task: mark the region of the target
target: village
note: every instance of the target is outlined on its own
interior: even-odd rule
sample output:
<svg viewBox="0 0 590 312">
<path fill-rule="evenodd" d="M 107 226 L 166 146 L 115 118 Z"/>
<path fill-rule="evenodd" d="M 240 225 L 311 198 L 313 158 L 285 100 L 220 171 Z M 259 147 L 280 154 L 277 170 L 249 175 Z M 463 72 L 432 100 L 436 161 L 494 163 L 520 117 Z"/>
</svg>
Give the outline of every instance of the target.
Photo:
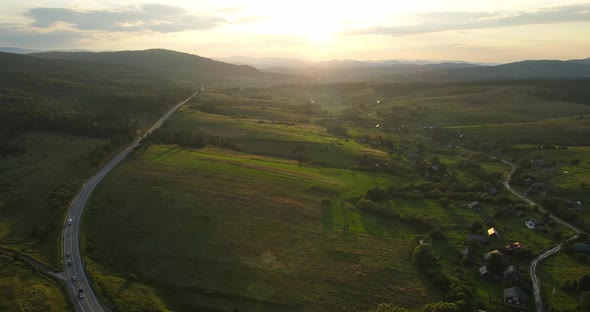
<svg viewBox="0 0 590 312">
<path fill-rule="evenodd" d="M 499 283 L 504 286 L 502 299 L 505 306 L 525 310 L 531 306 L 530 297 L 522 288 L 528 289 L 530 281 L 528 265 L 533 256 L 526 246 L 517 241 L 510 243 L 503 247 L 490 250 L 489 245 L 494 245 L 494 241 L 498 240 L 501 234 L 496 227 L 496 223 L 493 218 L 487 215 L 482 215 L 481 224 L 477 223 L 470 229 L 475 233 L 468 234 L 465 240 L 466 247 L 462 250 L 458 256 L 463 261 L 467 258 L 479 265 L 477 269 L 480 278 Z M 549 218 L 542 220 L 528 218 L 523 210 L 513 209 L 509 218 L 519 218 L 527 229 L 537 232 L 543 232 L 547 231 L 546 223 L 550 222 Z M 581 240 L 570 245 L 571 253 L 590 254 L 590 245 L 587 241 L 587 236 L 583 236 Z M 481 213 L 484 209 L 482 204 L 476 200 L 464 206 L 466 208 Z"/>
</svg>

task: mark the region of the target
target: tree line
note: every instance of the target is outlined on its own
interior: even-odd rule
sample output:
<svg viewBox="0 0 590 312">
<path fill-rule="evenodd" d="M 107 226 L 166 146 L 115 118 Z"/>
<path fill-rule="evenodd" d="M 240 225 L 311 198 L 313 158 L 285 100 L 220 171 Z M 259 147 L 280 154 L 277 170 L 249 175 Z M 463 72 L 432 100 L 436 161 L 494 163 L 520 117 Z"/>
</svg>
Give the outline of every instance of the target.
<svg viewBox="0 0 590 312">
<path fill-rule="evenodd" d="M 181 128 L 176 128 L 170 127 L 168 123 L 164 123 L 164 125 L 146 137 L 145 142 L 157 144 L 175 144 L 186 147 L 195 148 L 203 148 L 208 145 L 239 151 L 241 150 L 238 145 L 224 138 L 217 136 L 207 135 L 200 132 L 194 132 Z"/>
</svg>

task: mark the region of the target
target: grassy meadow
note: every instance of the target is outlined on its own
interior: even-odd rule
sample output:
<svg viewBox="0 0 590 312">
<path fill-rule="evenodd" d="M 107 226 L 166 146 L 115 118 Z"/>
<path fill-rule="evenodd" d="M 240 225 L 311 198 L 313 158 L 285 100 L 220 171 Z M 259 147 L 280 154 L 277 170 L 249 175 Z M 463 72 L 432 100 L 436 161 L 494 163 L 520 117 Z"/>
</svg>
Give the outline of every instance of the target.
<svg viewBox="0 0 590 312">
<path fill-rule="evenodd" d="M 342 199 L 362 195 L 367 188 L 397 183 L 393 177 L 333 168 L 300 167 L 295 161 L 210 148 L 196 150 L 170 146 L 155 145 L 138 152 L 122 166 L 117 168 L 96 191 L 84 221 L 88 258 L 106 268 L 93 272 L 93 276 L 126 276 L 131 273 L 136 274 L 140 281 L 156 287 L 174 310 L 226 310 L 287 311 L 300 310 L 311 311 L 368 309 L 380 302 L 391 302 L 410 307 L 420 307 L 424 302 L 437 301 L 437 294 L 410 263 L 413 243 L 411 235 L 399 235 L 400 231 L 412 231 L 406 224 L 383 222 L 371 216 L 364 216 Z M 100 280 L 107 277 L 98 277 L 97 281 L 107 294 L 116 290 Z M 331 198 L 331 203 L 328 208 L 320 203 L 323 198 Z"/>
<path fill-rule="evenodd" d="M 562 287 L 565 280 L 571 282 L 590 272 L 590 266 L 587 262 L 583 263 L 575 259 L 574 255 L 559 254 L 552 256 L 539 264 L 539 277 L 542 282 L 541 289 L 543 296 L 549 306 L 554 307 L 559 311 L 577 311 L 579 302 L 579 293 Z"/>
<path fill-rule="evenodd" d="M 564 208 L 576 214 L 587 223 L 590 223 L 590 147 L 586 146 L 570 146 L 566 149 L 534 149 L 535 146 L 525 145 L 516 146 L 512 152 L 517 157 L 526 157 L 529 159 L 542 159 L 547 162 L 555 161 L 554 169 L 543 175 L 542 178 L 554 187 L 555 196 L 563 200 L 570 200 L 574 202 L 580 201 L 581 206 L 567 207 Z M 580 160 L 579 164 L 573 165 L 571 160 Z"/>
<path fill-rule="evenodd" d="M 467 138 L 476 141 L 493 141 L 514 144 L 547 144 L 570 145 L 585 145 L 590 144 L 590 139 L 588 135 L 590 128 L 590 119 L 557 119 L 554 120 L 519 123 L 485 124 L 449 127 L 449 129 L 457 130 Z"/>
<path fill-rule="evenodd" d="M 424 119 L 428 122 L 443 126 L 475 125 L 486 124 L 515 123 L 529 122 L 573 116 L 578 116 L 590 113 L 590 107 L 582 104 L 545 100 L 530 95 L 519 87 L 511 86 L 509 87 L 494 87 L 484 91 L 476 90 L 472 93 L 453 95 L 446 95 L 428 96 L 428 94 L 419 93 L 411 97 L 408 96 L 392 99 L 393 105 L 384 104 L 376 106 L 376 109 L 384 111 L 391 106 L 419 106 L 427 108 L 428 114 Z"/>
<path fill-rule="evenodd" d="M 386 302 L 416 310 L 426 303 L 443 300 L 444 294 L 411 263 L 413 247 L 423 238 L 430 242 L 445 272 L 461 271 L 473 281 L 477 305 L 489 311 L 506 311 L 501 303 L 502 289 L 513 285 L 481 279 L 476 269 L 483 264 L 482 254 L 518 241 L 535 256 L 557 244 L 560 235 L 573 235 L 569 230 L 555 226 L 546 232 L 532 232 L 511 211 L 511 204 L 499 204 L 488 196 L 482 211 L 476 212 L 463 207 L 472 199 L 455 200 L 445 209 L 437 199 L 393 198 L 377 203 L 393 214 L 384 216 L 357 209 L 356 202 L 369 189 L 406 186 L 412 183 L 430 183 L 423 170 L 436 160 L 447 167 L 448 176 L 438 175 L 433 182 L 440 187 L 468 189 L 472 196 L 482 196 L 484 187 L 495 186 L 502 195 L 510 196 L 500 184 L 511 168 L 479 151 L 452 147 L 422 129 L 423 125 L 447 126 L 446 131 L 464 134 L 468 140 L 536 144 L 540 142 L 585 142 L 586 119 L 577 118 L 590 112 L 588 106 L 533 97 L 528 86 L 445 86 L 394 92 L 377 84 L 346 84 L 321 86 L 281 87 L 267 89 L 211 88 L 176 112 L 161 129 L 175 136 L 198 134 L 222 140 L 226 146 L 210 144 L 203 148 L 192 148 L 161 141 L 144 145 L 110 175 L 95 191 L 84 219 L 84 245 L 90 272 L 101 295 L 122 311 L 153 306 L 163 310 L 186 311 L 364 311 Z M 491 215 L 501 236 L 476 252 L 470 265 L 457 264 L 472 223 Z M 559 156 L 559 169 L 570 175 L 552 177 L 565 191 L 585 181 L 586 160 L 574 168 L 569 168 L 569 157 L 585 157 L 585 148 L 579 147 Z M 432 217 L 444 231 L 445 239 L 432 239 L 428 227 L 407 221 L 414 216 Z M 532 209 L 526 209 L 527 217 L 539 219 L 543 216 Z M 424 161 L 415 163 L 406 155 L 417 152 Z M 347 133 L 335 135 L 333 126 L 346 126 Z M 521 152 L 533 158 L 532 150 L 524 148 Z M 520 156 L 514 149 L 503 157 Z M 391 170 L 379 170 L 386 162 Z M 526 264 L 519 265 L 524 277 Z"/>
<path fill-rule="evenodd" d="M 18 152 L 0 158 L 0 238 L 0 244 L 4 247 L 16 250 L 35 258 L 51 267 L 61 268 L 60 238 L 63 219 L 71 199 L 87 177 L 91 176 L 96 169 L 89 161 L 91 151 L 98 145 L 104 143 L 104 140 L 66 135 L 37 132 L 30 132 L 17 137 L 8 144 Z"/>
<path fill-rule="evenodd" d="M 534 82 L 510 83 L 487 82 L 483 81 L 470 84 L 406 84 L 354 83 L 309 85 L 302 88 L 279 87 L 275 89 L 281 94 L 294 96 L 304 94 L 303 100 L 311 98 L 335 107 L 364 106 L 372 113 L 386 114 L 393 109 L 404 107 L 420 108 L 426 113 L 421 118 L 423 122 L 440 126 L 461 126 L 487 124 L 520 123 L 549 120 L 572 117 L 577 117 L 590 113 L 590 106 L 582 104 L 549 99 L 538 96 L 540 88 Z"/>
<path fill-rule="evenodd" d="M 0 311 L 7 311 L 56 312 L 69 310 L 70 305 L 60 287 L 56 282 L 37 272 L 25 263 L 19 261 L 15 261 L 10 257 L 0 254 Z"/>
<path fill-rule="evenodd" d="M 268 155 L 293 159 L 300 159 L 323 166 L 342 168 L 348 168 L 356 157 L 365 153 L 373 157 L 385 159 L 387 154 L 382 151 L 360 144 L 351 139 L 335 137 L 327 133 L 325 129 L 316 124 L 296 122 L 303 117 L 290 109 L 282 108 L 283 119 L 267 119 L 266 112 L 257 103 L 250 107 L 252 113 L 248 116 L 238 117 L 207 113 L 188 107 L 183 107 L 177 114 L 173 115 L 166 125 L 173 129 L 181 129 L 191 132 L 201 132 L 208 135 L 222 137 L 236 144 L 242 151 L 253 154 Z M 213 94 L 223 99 L 223 95 Z M 236 107 L 231 107 L 232 111 Z"/>
<path fill-rule="evenodd" d="M 141 150 L 109 176 L 96 192 L 85 220 L 86 247 L 95 279 L 107 297 L 114 297 L 123 302 L 142 302 L 137 296 L 162 297 L 172 310 L 204 309 L 272 311 L 364 310 L 379 302 L 388 302 L 412 308 L 437 300 L 437 293 L 411 263 L 411 253 L 416 237 L 422 237 L 429 232 L 420 226 L 359 211 L 345 199 L 361 196 L 369 188 L 405 182 L 394 177 L 334 168 L 300 167 L 297 162 L 273 157 L 248 154 L 211 147 L 196 150 L 170 145 L 153 145 Z M 399 215 L 420 214 L 437 218 L 446 229 L 446 240 L 432 242 L 443 263 L 450 264 L 464 246 L 464 241 L 473 222 L 505 210 L 506 206 L 486 204 L 481 212 L 472 211 L 459 204 L 443 209 L 437 201 L 395 199 L 386 203 Z M 517 241 L 536 255 L 556 244 L 549 234 L 530 231 L 517 216 L 495 218 L 502 237 L 481 248 L 481 254 Z M 483 302 L 492 293 L 495 299 L 501 296 L 502 284 L 481 280 L 475 275 L 478 293 Z M 120 293 L 121 282 L 141 288 L 146 292 Z M 487 304 L 490 311 L 504 311 L 501 305 Z M 124 281 L 131 273 L 138 277 L 138 283 Z M 324 198 L 332 199 L 329 208 L 321 205 Z M 542 217 L 531 210 L 526 214 L 534 219 Z M 466 268 L 465 273 L 476 272 L 474 268 Z"/>
<path fill-rule="evenodd" d="M 103 144 L 104 140 L 76 136 L 38 132 L 28 132 L 13 139 L 3 148 L 10 153 L 0 158 L 0 246 L 24 253 L 57 270 L 61 270 L 60 238 L 64 217 L 71 199 L 88 176 L 92 175 L 96 168 L 90 164 L 90 153 L 98 144 Z M 65 311 L 69 309 L 68 302 L 61 286 L 22 263 L 0 255 L 0 311 Z"/>
</svg>

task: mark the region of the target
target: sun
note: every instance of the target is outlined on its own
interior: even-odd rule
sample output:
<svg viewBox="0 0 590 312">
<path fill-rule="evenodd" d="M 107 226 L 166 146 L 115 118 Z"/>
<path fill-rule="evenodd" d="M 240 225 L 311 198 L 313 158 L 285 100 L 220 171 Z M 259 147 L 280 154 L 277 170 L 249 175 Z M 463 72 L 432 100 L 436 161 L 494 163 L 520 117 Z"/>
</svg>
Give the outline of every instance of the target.
<svg viewBox="0 0 590 312">
<path fill-rule="evenodd" d="M 310 43 L 321 44 L 329 43 L 333 38 L 335 33 L 339 32 L 339 25 L 338 21 L 333 19 L 327 18 L 315 17 L 301 22 L 299 26 L 300 27 L 299 31 Z"/>
<path fill-rule="evenodd" d="M 277 31 L 284 29 L 288 33 L 306 38 L 309 43 L 329 43 L 337 33 L 341 31 L 343 17 L 348 15 L 342 13 L 345 6 L 334 7 L 333 3 L 328 3 L 320 1 L 315 1 L 305 0 L 297 5 L 291 4 L 285 7 L 285 5 L 281 5 L 280 13 L 276 11 L 268 12 L 272 17 L 272 27 Z M 277 9 L 277 6 L 269 9 Z"/>
</svg>

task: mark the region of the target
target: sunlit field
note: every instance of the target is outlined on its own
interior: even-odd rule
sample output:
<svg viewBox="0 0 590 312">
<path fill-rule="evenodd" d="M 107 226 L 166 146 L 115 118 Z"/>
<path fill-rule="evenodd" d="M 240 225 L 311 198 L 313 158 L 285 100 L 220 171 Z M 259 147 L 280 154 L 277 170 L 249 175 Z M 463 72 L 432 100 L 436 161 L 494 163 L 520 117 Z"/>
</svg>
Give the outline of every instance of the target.
<svg viewBox="0 0 590 312">
<path fill-rule="evenodd" d="M 93 272 L 95 276 L 136 274 L 140 281 L 153 285 L 172 303 L 171 308 L 180 310 L 226 308 L 273 310 L 304 310 L 309 311 L 367 309 L 375 302 L 393 302 L 409 307 L 418 307 L 425 301 L 435 301 L 437 294 L 419 275 L 410 263 L 412 244 L 411 235 L 401 236 L 387 229 L 404 228 L 403 224 L 385 224 L 371 217 L 363 217 L 343 199 L 361 195 L 366 188 L 396 182 L 389 177 L 337 169 L 299 167 L 296 162 L 213 149 L 193 150 L 170 146 L 152 146 L 136 155 L 113 173 L 96 193 L 85 221 L 88 230 L 86 246 L 90 259 L 110 268 Z M 97 284 L 112 296 L 118 296 L 115 288 L 100 277 Z M 322 207 L 322 198 L 333 199 L 329 207 Z M 341 219 L 343 214 L 350 219 Z"/>
</svg>

